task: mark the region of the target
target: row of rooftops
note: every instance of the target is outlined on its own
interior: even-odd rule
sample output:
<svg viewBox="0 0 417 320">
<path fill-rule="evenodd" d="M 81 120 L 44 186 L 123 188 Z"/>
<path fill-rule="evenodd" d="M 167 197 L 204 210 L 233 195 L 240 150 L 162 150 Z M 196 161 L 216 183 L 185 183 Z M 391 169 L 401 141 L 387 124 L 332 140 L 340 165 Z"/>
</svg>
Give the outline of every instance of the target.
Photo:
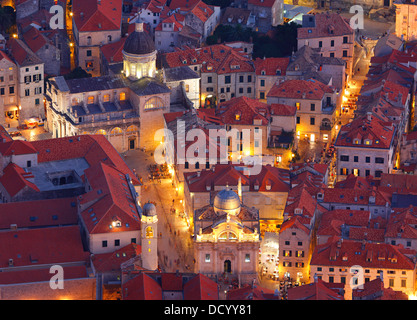
<svg viewBox="0 0 417 320">
<path fill-rule="evenodd" d="M 343 146 L 365 148 L 389 149 L 394 145 L 396 136 L 402 134 L 401 130 L 405 130 L 402 125 L 408 115 L 407 110 L 411 94 L 411 87 L 417 67 L 417 53 L 415 44 L 411 44 L 405 51 L 401 51 L 394 49 L 388 54 L 381 56 L 375 56 L 371 58 L 371 65 L 358 97 L 356 115 L 355 119 L 350 123 L 342 127 L 334 145 L 337 146 Z"/>
</svg>

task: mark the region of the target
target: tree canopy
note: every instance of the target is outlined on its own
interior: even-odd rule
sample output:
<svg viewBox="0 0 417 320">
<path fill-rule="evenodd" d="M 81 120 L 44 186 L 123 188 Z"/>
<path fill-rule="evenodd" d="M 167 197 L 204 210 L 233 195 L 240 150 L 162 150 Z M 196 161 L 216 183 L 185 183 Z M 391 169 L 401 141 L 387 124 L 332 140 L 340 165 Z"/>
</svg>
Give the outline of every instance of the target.
<svg viewBox="0 0 417 320">
<path fill-rule="evenodd" d="M 252 42 L 254 46 L 253 58 L 262 57 L 282 57 L 291 55 L 293 51 L 297 51 L 297 30 L 300 26 L 295 23 L 285 23 L 272 28 L 268 34 L 261 34 L 241 25 L 232 26 L 230 25 L 219 25 L 215 30 L 212 36 L 207 37 L 206 44 L 209 45 L 218 43 L 238 41 Z"/>
</svg>

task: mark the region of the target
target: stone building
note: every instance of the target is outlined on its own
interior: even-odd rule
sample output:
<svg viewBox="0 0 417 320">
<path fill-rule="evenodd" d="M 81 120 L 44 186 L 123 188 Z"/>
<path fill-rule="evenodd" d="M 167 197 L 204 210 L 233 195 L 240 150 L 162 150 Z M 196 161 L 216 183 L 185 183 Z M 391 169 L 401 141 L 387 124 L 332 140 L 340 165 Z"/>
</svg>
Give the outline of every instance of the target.
<svg viewBox="0 0 417 320">
<path fill-rule="evenodd" d="M 296 107 L 297 123 L 297 138 L 307 138 L 311 141 L 317 140 L 326 142 L 330 140 L 335 133 L 335 129 L 336 121 L 340 115 L 340 102 L 341 94 L 332 87 L 313 79 L 307 80 L 288 80 L 278 85 L 276 83 L 269 92 L 267 96 L 268 104 L 283 104 Z"/>
<path fill-rule="evenodd" d="M 224 44 L 219 44 L 193 49 L 184 49 L 164 54 L 161 58 L 163 67 L 168 68 L 183 66 L 187 66 L 200 75 L 201 79 L 200 85 L 201 105 L 206 107 L 230 100 L 231 98 L 244 96 L 250 98 L 255 98 L 255 69 L 251 58 L 245 50 L 234 48 Z"/>
<path fill-rule="evenodd" d="M 73 34 L 75 41 L 75 55 L 78 66 L 94 76 L 98 76 L 101 74 L 100 65 L 100 46 L 109 43 L 120 40 L 121 36 L 122 14 L 122 1 L 98 0 L 77 0 L 72 3 L 73 17 L 72 21 L 73 29 Z"/>
<path fill-rule="evenodd" d="M 417 40 L 417 23 L 416 19 L 417 11 L 417 3 L 413 0 L 400 0 L 393 3 L 395 7 L 396 11 L 395 28 L 395 34 L 399 37 L 405 41 L 410 41 Z"/>
<path fill-rule="evenodd" d="M 12 120 L 16 120 L 19 111 L 18 106 L 18 91 L 17 93 L 18 85 L 17 66 L 12 60 L 4 51 L 0 51 L 0 125 L 5 125 L 8 121 Z"/>
<path fill-rule="evenodd" d="M 80 79 L 66 80 L 62 77 L 51 78 L 48 82 L 46 96 L 47 100 L 48 126 L 54 137 L 59 137 L 83 134 L 104 134 L 119 152 L 123 152 L 129 149 L 144 148 L 151 149 L 156 147 L 159 143 L 154 141 L 155 132 L 159 129 L 164 127 L 163 113 L 168 112 L 170 104 L 170 91 L 168 87 L 154 78 L 156 74 L 156 52 L 153 42 L 148 34 L 143 31 L 143 25 L 138 23 L 135 31 L 126 39 L 123 49 L 123 74 L 112 75 Z"/>
<path fill-rule="evenodd" d="M 348 21 L 340 15 L 336 13 L 325 12 L 323 13 L 312 15 L 304 15 L 302 27 L 297 30 L 298 50 L 306 44 L 312 48 L 319 48 L 319 53 L 324 57 L 332 57 L 344 59 L 346 65 L 345 71 L 346 75 L 345 83 L 351 79 L 353 70 L 354 35 L 354 31 L 350 26 Z"/>
<path fill-rule="evenodd" d="M 214 279 L 224 277 L 231 281 L 235 280 L 240 285 L 251 284 L 257 281 L 258 261 L 260 243 L 259 214 L 257 209 L 248 207 L 240 202 L 241 200 L 235 191 L 224 189 L 218 193 L 214 199 L 213 204 L 208 205 L 196 210 L 194 214 L 194 255 L 196 260 L 195 271 Z"/>
<path fill-rule="evenodd" d="M 342 126 L 336 139 L 335 146 L 337 155 L 336 168 L 338 181 L 350 174 L 357 176 L 365 177 L 371 175 L 376 178 L 380 178 L 382 173 L 390 173 L 394 167 L 395 153 L 394 140 L 396 129 L 391 122 L 384 122 L 370 114 L 356 119 L 352 122 L 346 125 Z"/>
<path fill-rule="evenodd" d="M 27 119 L 34 117 L 45 118 L 45 111 L 43 101 L 44 95 L 44 63 L 22 40 L 13 38 L 8 41 L 6 53 L 12 58 L 18 68 L 17 73 L 18 84 L 17 87 L 18 102 L 19 118 L 19 122 L 22 123 Z"/>
</svg>

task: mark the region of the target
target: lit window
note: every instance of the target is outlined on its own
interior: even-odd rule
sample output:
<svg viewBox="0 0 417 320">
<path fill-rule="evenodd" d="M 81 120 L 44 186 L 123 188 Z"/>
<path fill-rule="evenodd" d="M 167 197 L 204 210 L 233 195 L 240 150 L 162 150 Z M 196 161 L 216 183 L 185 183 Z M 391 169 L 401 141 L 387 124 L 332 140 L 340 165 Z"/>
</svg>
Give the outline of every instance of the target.
<svg viewBox="0 0 417 320">
<path fill-rule="evenodd" d="M 241 115 L 239 114 L 235 114 L 235 119 L 236 121 L 240 121 L 241 119 Z"/>
<path fill-rule="evenodd" d="M 94 102 L 94 96 L 89 96 L 88 99 L 88 104 L 93 104 Z"/>
<path fill-rule="evenodd" d="M 125 92 L 121 92 L 119 96 L 119 100 L 122 101 L 124 101 L 126 98 L 126 96 Z"/>
<path fill-rule="evenodd" d="M 164 104 L 162 99 L 157 97 L 153 97 L 146 101 L 144 109 L 146 110 L 160 108 L 164 107 Z"/>
<path fill-rule="evenodd" d="M 133 125 L 131 126 L 129 126 L 126 131 L 129 133 L 132 132 L 138 131 L 138 127 L 137 127 Z"/>
<path fill-rule="evenodd" d="M 153 238 L 153 228 L 150 226 L 148 226 L 145 230 L 146 239 L 147 238 Z"/>
<path fill-rule="evenodd" d="M 105 130 L 101 129 L 97 131 L 96 130 L 96 134 L 106 135 L 107 133 Z"/>
<path fill-rule="evenodd" d="M 117 135 L 122 134 L 122 129 L 118 127 L 116 127 L 112 129 L 110 133 L 112 135 Z"/>
<path fill-rule="evenodd" d="M 103 96 L 103 102 L 109 102 L 110 100 L 110 95 L 107 94 Z"/>
</svg>

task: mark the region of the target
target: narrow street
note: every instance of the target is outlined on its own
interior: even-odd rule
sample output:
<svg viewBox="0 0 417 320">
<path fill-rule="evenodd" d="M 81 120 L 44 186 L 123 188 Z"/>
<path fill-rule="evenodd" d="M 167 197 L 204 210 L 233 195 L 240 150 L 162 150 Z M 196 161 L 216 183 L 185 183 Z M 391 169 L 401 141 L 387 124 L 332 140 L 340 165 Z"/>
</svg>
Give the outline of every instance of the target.
<svg viewBox="0 0 417 320">
<path fill-rule="evenodd" d="M 143 184 L 141 192 L 141 197 L 142 205 L 149 201 L 155 203 L 158 215 L 158 243 L 159 263 L 162 270 L 166 272 L 174 272 L 177 270 L 180 272 L 193 272 L 193 258 L 193 243 L 190 230 L 185 219 L 180 216 L 183 209 L 183 205 L 176 195 L 176 191 L 172 184 L 171 179 L 161 179 L 159 183 L 157 180 L 152 181 L 148 177 L 149 173 L 148 168 L 150 164 L 155 164 L 153 157 L 149 152 L 145 152 L 138 150 L 129 150 L 124 158 L 128 166 L 136 171 L 137 175 L 143 179 Z M 174 208 L 176 213 L 173 213 L 172 208 Z"/>
</svg>

